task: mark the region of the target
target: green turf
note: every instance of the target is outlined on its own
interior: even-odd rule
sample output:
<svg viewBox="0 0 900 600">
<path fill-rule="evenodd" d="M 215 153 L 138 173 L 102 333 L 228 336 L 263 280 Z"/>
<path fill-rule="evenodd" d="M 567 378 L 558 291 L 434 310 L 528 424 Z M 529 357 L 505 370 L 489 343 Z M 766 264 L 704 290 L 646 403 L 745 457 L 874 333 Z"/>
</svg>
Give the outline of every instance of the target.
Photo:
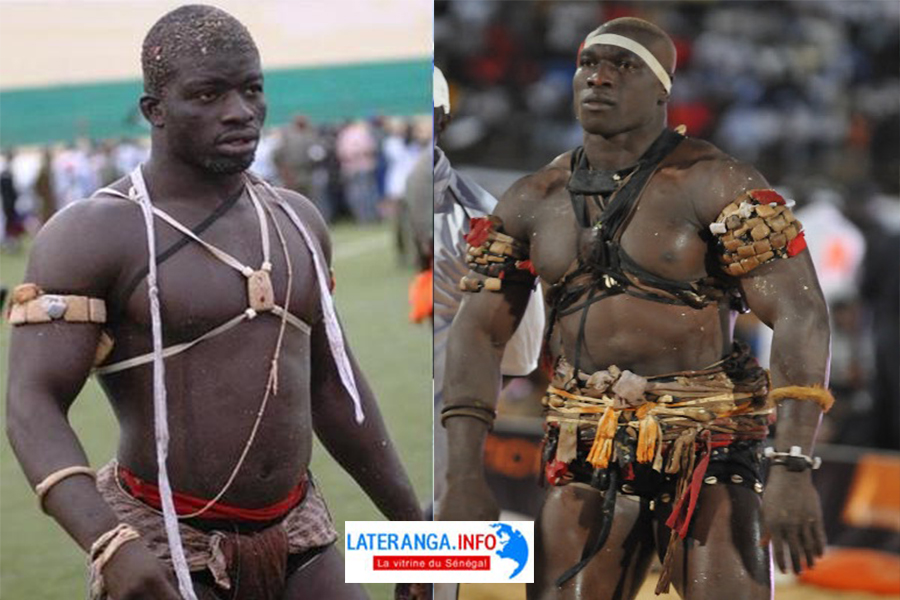
<svg viewBox="0 0 900 600">
<path fill-rule="evenodd" d="M 381 409 L 422 503 L 431 498 L 431 424 L 432 412 L 431 391 L 432 356 L 430 327 L 411 325 L 407 319 L 407 288 L 412 272 L 397 266 L 388 226 L 361 227 L 344 224 L 333 229 L 337 281 L 336 300 L 351 345 L 380 401 Z M 70 600 L 86 597 L 84 555 L 51 518 L 42 515 L 4 436 L 0 442 L 0 597 L 4 600 Z M 98 386 L 91 380 L 77 400 L 70 416 L 94 467 L 104 464 L 114 452 L 117 433 L 115 422 Z M 317 445 L 312 465 L 340 531 L 346 520 L 373 520 L 383 518 L 352 480 Z M 0 256 L 0 282 L 9 287 L 21 282 L 26 260 L 24 254 Z M 5 321 L 0 326 L 0 379 L 5 396 L 9 331 Z M 390 585 L 367 585 L 373 599 L 392 598 Z"/>
</svg>

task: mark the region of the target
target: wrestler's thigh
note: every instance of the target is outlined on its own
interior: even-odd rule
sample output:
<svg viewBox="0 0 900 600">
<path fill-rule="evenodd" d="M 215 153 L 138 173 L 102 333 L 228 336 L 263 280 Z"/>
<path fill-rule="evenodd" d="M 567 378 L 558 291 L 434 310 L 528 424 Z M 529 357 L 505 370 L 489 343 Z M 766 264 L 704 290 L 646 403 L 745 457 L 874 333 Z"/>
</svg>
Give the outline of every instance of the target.
<svg viewBox="0 0 900 600">
<path fill-rule="evenodd" d="M 296 570 L 288 579 L 283 600 L 302 600 L 306 599 L 319 600 L 329 599 L 340 600 L 368 600 L 368 596 L 361 585 L 353 583 L 345 583 L 345 571 L 343 558 L 338 550 L 333 545 L 317 556 L 310 562 Z"/>
<path fill-rule="evenodd" d="M 760 548 L 761 530 L 761 503 L 758 494 L 741 485 L 703 485 L 693 518 L 691 534 L 685 543 L 678 543 L 673 568 L 672 583 L 683 598 L 694 600 L 719 600 L 724 597 L 733 600 L 764 600 L 772 598 L 771 564 L 768 548 Z M 660 552 L 664 551 L 669 530 L 663 526 L 660 530 Z"/>
<path fill-rule="evenodd" d="M 570 484 L 550 489 L 535 527 L 536 551 L 534 584 L 527 586 L 528 600 L 558 600 L 582 598 L 627 600 L 635 596 L 646 574 L 654 546 L 652 523 L 646 511 L 642 514 L 641 501 L 620 495 L 617 500 L 612 530 L 602 550 L 595 555 L 582 571 L 558 589 L 554 583 L 560 575 L 579 562 L 588 537 L 593 540 L 600 530 L 602 493 L 585 485 Z"/>
</svg>

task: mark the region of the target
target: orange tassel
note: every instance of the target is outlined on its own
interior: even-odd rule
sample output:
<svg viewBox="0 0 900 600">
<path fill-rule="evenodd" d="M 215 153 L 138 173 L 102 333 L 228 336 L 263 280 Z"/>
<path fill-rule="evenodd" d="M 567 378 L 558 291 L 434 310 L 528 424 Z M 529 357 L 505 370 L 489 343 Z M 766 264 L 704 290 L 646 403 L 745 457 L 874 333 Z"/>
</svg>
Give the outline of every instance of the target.
<svg viewBox="0 0 900 600">
<path fill-rule="evenodd" d="M 639 421 L 639 432 L 637 446 L 636 458 L 639 463 L 648 463 L 654 461 L 656 453 L 656 448 L 660 435 L 660 427 L 658 421 L 653 417 L 649 415 Z"/>
<path fill-rule="evenodd" d="M 646 402 L 638 407 L 635 412 L 636 418 L 639 420 L 643 420 L 648 415 L 650 411 L 660 405 L 654 402 Z"/>
<path fill-rule="evenodd" d="M 613 443 L 618 424 L 619 411 L 609 408 L 604 414 L 598 423 L 594 440 L 590 452 L 586 460 L 596 468 L 607 468 L 612 457 Z"/>
</svg>

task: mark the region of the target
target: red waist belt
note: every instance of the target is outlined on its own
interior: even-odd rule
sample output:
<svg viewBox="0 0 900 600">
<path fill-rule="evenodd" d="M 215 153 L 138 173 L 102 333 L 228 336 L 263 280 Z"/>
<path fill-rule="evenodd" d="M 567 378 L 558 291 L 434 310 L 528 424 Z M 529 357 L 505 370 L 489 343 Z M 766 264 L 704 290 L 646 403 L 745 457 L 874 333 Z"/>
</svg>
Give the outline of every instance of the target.
<svg viewBox="0 0 900 600">
<path fill-rule="evenodd" d="M 308 479 L 305 475 L 298 485 L 281 501 L 265 507 L 252 509 L 241 508 L 220 502 L 215 503 L 197 518 L 217 520 L 231 520 L 261 522 L 271 521 L 282 517 L 303 500 L 307 491 Z M 131 496 L 158 510 L 162 510 L 162 505 L 158 485 L 144 481 L 123 466 L 118 465 L 118 473 Z M 209 501 L 178 492 L 172 492 L 176 515 L 187 515 L 201 510 Z"/>
</svg>

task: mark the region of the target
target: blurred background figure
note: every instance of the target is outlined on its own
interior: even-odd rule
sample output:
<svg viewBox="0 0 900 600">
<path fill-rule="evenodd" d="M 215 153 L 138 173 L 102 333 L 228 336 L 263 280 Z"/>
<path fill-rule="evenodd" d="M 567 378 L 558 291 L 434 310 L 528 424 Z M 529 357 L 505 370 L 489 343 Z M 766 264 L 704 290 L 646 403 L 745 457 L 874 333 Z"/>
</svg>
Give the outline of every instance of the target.
<svg viewBox="0 0 900 600">
<path fill-rule="evenodd" d="M 312 184 L 314 161 L 311 151 L 316 144 L 316 133 L 310 126 L 308 119 L 301 115 L 296 115 L 292 122 L 281 129 L 280 142 L 274 152 L 273 159 L 279 178 L 284 186 L 308 198 L 312 198 Z"/>
<path fill-rule="evenodd" d="M 4 154 L 2 166 L 0 170 L 0 197 L 2 197 L 2 206 L 4 223 L 3 240 L 3 249 L 11 251 L 18 251 L 20 247 L 20 238 L 25 233 L 24 219 L 17 207 L 20 195 L 15 180 L 12 167 L 15 154 L 10 150 Z"/>
</svg>

